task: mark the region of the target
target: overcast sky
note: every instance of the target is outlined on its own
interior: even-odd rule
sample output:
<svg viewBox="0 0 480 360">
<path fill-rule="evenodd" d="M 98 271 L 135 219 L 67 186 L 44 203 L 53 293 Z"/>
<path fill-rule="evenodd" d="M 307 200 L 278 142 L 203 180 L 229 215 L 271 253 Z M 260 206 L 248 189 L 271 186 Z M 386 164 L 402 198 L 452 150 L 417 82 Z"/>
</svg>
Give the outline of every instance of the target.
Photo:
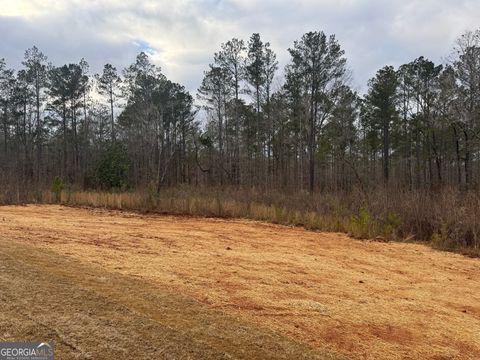
<svg viewBox="0 0 480 360">
<path fill-rule="evenodd" d="M 322 30 L 328 34 L 335 33 L 344 50 L 353 74 L 352 86 L 362 91 L 367 81 L 384 64 L 399 65 L 423 55 L 438 63 L 448 55 L 455 39 L 466 30 L 480 28 L 480 0 L 299 0 L 295 1 L 251 0 L 158 0 L 154 1 L 102 0 L 0 0 L 0 58 L 4 57 L 10 66 L 18 68 L 26 48 L 36 45 L 57 65 L 69 62 L 77 62 L 84 56 L 90 64 L 93 72 L 100 71 L 104 63 L 110 62 L 120 69 L 133 62 L 137 53 L 143 50 L 151 54 L 152 61 L 159 66 L 170 79 L 185 85 L 190 91 L 195 92 L 208 65 L 221 43 L 235 37 L 246 39 L 254 32 L 259 32 L 264 41 L 269 41 L 276 52 L 282 68 L 288 61 L 288 47 L 306 31 Z"/>
</svg>

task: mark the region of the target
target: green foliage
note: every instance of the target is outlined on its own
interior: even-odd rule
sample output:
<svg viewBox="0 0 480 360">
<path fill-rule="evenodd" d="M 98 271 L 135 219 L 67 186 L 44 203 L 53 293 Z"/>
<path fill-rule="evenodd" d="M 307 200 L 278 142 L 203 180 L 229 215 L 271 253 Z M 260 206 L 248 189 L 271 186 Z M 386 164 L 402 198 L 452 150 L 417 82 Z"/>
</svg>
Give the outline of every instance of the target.
<svg viewBox="0 0 480 360">
<path fill-rule="evenodd" d="M 213 148 L 213 141 L 211 137 L 207 134 L 206 133 L 204 134 L 200 134 L 198 138 L 201 145 L 207 148 Z"/>
<path fill-rule="evenodd" d="M 287 223 L 288 221 L 288 211 L 285 207 L 275 206 L 275 217 L 273 221 L 280 224 Z"/>
<path fill-rule="evenodd" d="M 449 227 L 446 223 L 443 223 L 439 228 L 432 236 L 431 240 L 433 246 L 441 248 L 448 248 L 450 236 L 450 232 Z"/>
<path fill-rule="evenodd" d="M 52 181 L 51 186 L 51 191 L 54 193 L 55 197 L 55 201 L 58 202 L 60 201 L 61 192 L 64 190 L 65 186 L 63 181 L 59 176 L 55 176 Z"/>
<path fill-rule="evenodd" d="M 384 216 L 376 217 L 371 213 L 367 206 L 362 206 L 359 211 L 358 215 L 352 216 L 350 221 L 349 228 L 351 235 L 358 238 L 367 238 L 382 237 L 388 240 L 397 238 L 398 232 L 402 225 L 402 220 L 397 214 L 389 212 Z"/>
<path fill-rule="evenodd" d="M 402 220 L 401 219 L 397 214 L 393 213 L 387 213 L 386 217 L 383 219 L 382 223 L 381 232 L 385 238 L 390 239 L 396 239 L 398 235 L 397 233 L 400 228 L 402 224 Z"/>
<path fill-rule="evenodd" d="M 129 163 L 126 150 L 120 143 L 113 143 L 105 152 L 98 163 L 96 171 L 96 177 L 98 182 L 102 188 L 124 190 L 128 187 L 128 176 Z"/>
<path fill-rule="evenodd" d="M 372 215 L 369 210 L 366 206 L 362 206 L 359 211 L 358 215 L 355 215 L 351 217 L 350 225 L 350 229 L 351 235 L 360 238 L 370 238 L 372 234 L 374 234 L 376 229 L 378 228 L 378 223 L 376 219 Z"/>
</svg>

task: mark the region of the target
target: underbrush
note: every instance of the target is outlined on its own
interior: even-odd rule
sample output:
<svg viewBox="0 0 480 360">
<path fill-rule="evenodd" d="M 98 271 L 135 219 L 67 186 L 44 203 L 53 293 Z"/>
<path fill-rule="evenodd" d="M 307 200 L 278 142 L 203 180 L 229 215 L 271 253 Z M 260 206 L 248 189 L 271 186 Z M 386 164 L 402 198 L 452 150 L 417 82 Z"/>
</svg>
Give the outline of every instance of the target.
<svg viewBox="0 0 480 360">
<path fill-rule="evenodd" d="M 34 202 L 41 203 L 59 203 L 72 206 L 87 206 L 184 215 L 230 218 L 244 218 L 294 226 L 302 226 L 311 230 L 315 230 L 347 233 L 356 238 L 367 239 L 428 242 L 437 248 L 465 253 L 474 256 L 480 256 L 480 194 L 476 192 L 462 192 L 452 189 L 444 189 L 438 192 L 390 190 L 380 189 L 370 192 L 367 200 L 360 190 L 347 193 L 319 193 L 312 195 L 308 193 L 288 194 L 274 191 L 266 192 L 253 189 L 241 190 L 230 188 L 223 189 L 183 187 L 163 189 L 158 195 L 155 191 L 133 192 L 101 192 L 69 191 L 57 188 L 50 191 L 44 191 L 0 198 L 0 203 Z"/>
</svg>

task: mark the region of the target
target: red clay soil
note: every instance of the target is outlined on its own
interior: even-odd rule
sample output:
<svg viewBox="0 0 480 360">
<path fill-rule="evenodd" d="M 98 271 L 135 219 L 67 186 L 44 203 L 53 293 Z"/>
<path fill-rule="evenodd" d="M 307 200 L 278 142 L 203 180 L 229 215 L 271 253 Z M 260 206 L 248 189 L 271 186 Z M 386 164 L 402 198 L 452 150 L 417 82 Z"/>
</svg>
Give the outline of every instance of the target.
<svg viewBox="0 0 480 360">
<path fill-rule="evenodd" d="M 480 260 L 435 250 L 423 245 L 354 240 L 342 234 L 318 233 L 299 229 L 244 220 L 225 220 L 136 214 L 123 212 L 50 206 L 0 206 L 0 241 L 58 255 L 59 259 L 71 259 L 86 268 L 94 267 L 119 276 L 133 277 L 159 291 L 167 291 L 186 299 L 193 299 L 255 329 L 265 329 L 293 341 L 330 354 L 343 354 L 352 359 L 480 359 Z"/>
</svg>

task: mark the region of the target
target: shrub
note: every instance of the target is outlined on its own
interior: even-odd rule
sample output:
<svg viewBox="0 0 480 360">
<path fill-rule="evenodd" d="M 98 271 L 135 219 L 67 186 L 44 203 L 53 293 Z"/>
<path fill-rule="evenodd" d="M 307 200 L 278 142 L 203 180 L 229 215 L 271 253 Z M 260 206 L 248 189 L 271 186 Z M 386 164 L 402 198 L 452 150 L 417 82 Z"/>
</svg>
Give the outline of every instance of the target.
<svg viewBox="0 0 480 360">
<path fill-rule="evenodd" d="M 96 177 L 99 184 L 103 189 L 112 190 L 110 189 L 124 190 L 127 188 L 129 163 L 125 148 L 120 143 L 113 143 L 105 152 L 98 163 L 96 171 Z"/>
<path fill-rule="evenodd" d="M 159 193 L 152 187 L 143 191 L 118 193 L 92 192 L 64 192 L 62 179 L 54 179 L 50 192 L 25 192 L 14 198 L 10 190 L 0 194 L 0 201 L 5 203 L 17 201 L 32 202 L 50 202 L 61 193 L 63 202 L 73 205 L 85 205 L 138 210 L 147 210 L 165 213 L 247 218 L 272 222 L 286 225 L 303 226 L 312 230 L 343 232 L 358 238 L 370 238 L 381 237 L 387 240 L 399 240 L 408 238 L 409 240 L 429 242 L 436 247 L 480 256 L 480 193 L 475 191 L 464 192 L 447 188 L 434 192 L 424 190 L 406 191 L 391 189 L 370 189 L 368 207 L 364 198 L 359 192 L 335 192 L 310 194 L 301 192 L 291 193 L 232 188 L 228 187 L 218 188 L 180 186 L 175 188 L 166 187 Z"/>
<path fill-rule="evenodd" d="M 61 199 L 61 194 L 65 187 L 63 180 L 58 176 L 55 176 L 52 181 L 51 186 L 51 190 L 54 195 L 55 200 L 54 201 L 58 203 Z"/>
<path fill-rule="evenodd" d="M 372 215 L 367 206 L 363 205 L 360 209 L 358 214 L 351 217 L 349 234 L 354 237 L 363 239 L 370 238 L 380 235 L 381 223 Z"/>
</svg>

